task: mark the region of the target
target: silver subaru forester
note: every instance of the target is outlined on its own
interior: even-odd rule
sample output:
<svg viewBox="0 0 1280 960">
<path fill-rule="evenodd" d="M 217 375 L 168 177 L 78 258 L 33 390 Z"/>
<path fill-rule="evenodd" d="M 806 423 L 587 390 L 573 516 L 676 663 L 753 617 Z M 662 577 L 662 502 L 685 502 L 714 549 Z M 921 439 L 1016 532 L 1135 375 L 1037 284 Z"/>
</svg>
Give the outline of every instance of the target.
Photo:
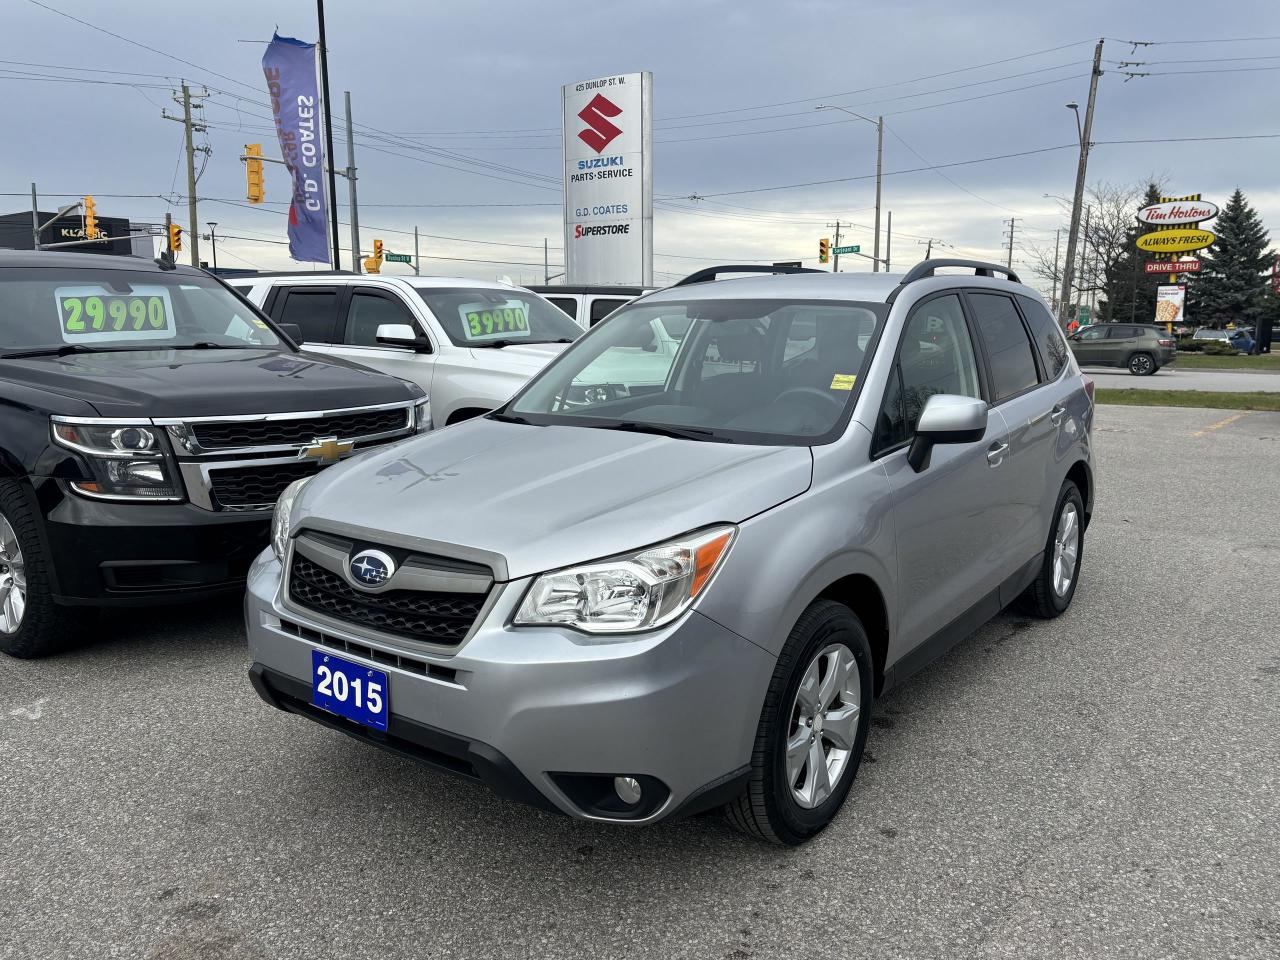
<svg viewBox="0 0 1280 960">
<path fill-rule="evenodd" d="M 641 825 L 722 805 L 739 829 L 774 842 L 798 844 L 821 830 L 838 811 L 856 776 L 875 700 L 1015 601 L 1039 616 L 1056 617 L 1072 602 L 1094 495 L 1092 381 L 1082 376 L 1045 302 L 1010 271 L 992 264 L 934 260 L 901 275 L 800 272 L 719 280 L 712 269 L 635 302 L 589 331 L 497 412 L 354 459 L 288 488 L 276 510 L 271 544 L 250 570 L 246 609 L 253 686 L 267 703 L 447 771 L 479 780 L 505 796 L 584 819 Z"/>
</svg>

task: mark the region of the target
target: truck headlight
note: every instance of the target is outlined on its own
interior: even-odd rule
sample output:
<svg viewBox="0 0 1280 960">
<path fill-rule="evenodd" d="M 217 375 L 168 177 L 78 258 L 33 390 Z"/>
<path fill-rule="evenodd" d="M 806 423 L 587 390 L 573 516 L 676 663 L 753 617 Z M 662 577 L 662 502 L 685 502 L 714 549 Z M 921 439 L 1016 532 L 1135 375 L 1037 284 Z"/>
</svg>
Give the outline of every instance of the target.
<svg viewBox="0 0 1280 960">
<path fill-rule="evenodd" d="M 616 633 L 646 630 L 661 626 L 681 615 L 707 585 L 725 557 L 738 529 L 731 524 L 700 530 L 630 554 L 539 575 L 528 590 L 513 620 L 515 626 L 561 625 L 592 633 Z"/>
<path fill-rule="evenodd" d="M 428 431 L 432 429 L 431 412 L 429 398 L 425 397 L 415 403 L 413 409 L 413 418 L 414 432 L 419 433 Z"/>
<path fill-rule="evenodd" d="M 102 499 L 167 501 L 182 500 L 183 493 L 174 461 L 161 429 L 148 424 L 64 420 L 56 418 L 51 422 L 54 442 L 81 455 L 94 475 L 92 480 L 70 482 L 72 489 L 85 496 Z"/>
<path fill-rule="evenodd" d="M 303 488 L 314 477 L 304 477 L 289 484 L 280 495 L 274 509 L 271 530 L 271 546 L 278 561 L 284 561 L 290 534 L 290 520 L 293 506 L 297 497 Z"/>
</svg>

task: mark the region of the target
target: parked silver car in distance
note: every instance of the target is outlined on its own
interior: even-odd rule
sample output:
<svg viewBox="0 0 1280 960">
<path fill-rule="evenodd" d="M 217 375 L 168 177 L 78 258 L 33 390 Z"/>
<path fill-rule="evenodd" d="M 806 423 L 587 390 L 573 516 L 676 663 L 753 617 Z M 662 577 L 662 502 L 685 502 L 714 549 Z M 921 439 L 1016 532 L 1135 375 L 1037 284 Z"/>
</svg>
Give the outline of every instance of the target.
<svg viewBox="0 0 1280 960">
<path fill-rule="evenodd" d="M 313 274 L 283 274 L 234 279 L 231 285 L 278 322 L 299 327 L 304 352 L 341 357 L 418 384 L 430 396 L 433 427 L 438 428 L 476 416 L 501 405 L 583 331 L 537 294 L 506 283 L 460 278 L 374 275 L 328 272 Z"/>
<path fill-rule="evenodd" d="M 737 828 L 776 843 L 799 844 L 829 824 L 853 784 L 877 699 L 1015 601 L 1037 616 L 1057 617 L 1073 599 L 1095 490 L 1092 383 L 1080 371 L 1042 298 L 1001 266 L 946 260 L 923 262 L 905 275 L 813 273 L 716 280 L 712 270 L 630 304 L 583 336 L 508 403 L 487 416 L 340 465 L 286 491 L 277 507 L 271 544 L 251 569 L 246 606 L 252 684 L 267 703 L 485 784 L 502 794 L 578 818 L 636 825 L 722 806 Z M 628 364 L 608 358 L 648 340 L 655 320 L 684 329 L 660 379 L 646 366 L 634 381 L 591 382 L 593 367 L 613 377 Z"/>
</svg>

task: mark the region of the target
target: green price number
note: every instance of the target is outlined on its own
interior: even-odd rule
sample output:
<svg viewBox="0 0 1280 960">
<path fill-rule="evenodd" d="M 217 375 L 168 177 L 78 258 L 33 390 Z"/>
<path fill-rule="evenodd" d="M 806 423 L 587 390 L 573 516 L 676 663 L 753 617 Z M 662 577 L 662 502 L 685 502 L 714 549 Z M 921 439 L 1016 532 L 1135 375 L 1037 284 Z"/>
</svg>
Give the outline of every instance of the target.
<svg viewBox="0 0 1280 960">
<path fill-rule="evenodd" d="M 474 339 L 507 332 L 523 332 L 528 330 L 527 316 L 522 308 L 503 308 L 490 310 L 468 312 L 465 316 L 470 337 Z"/>
<path fill-rule="evenodd" d="M 91 295 L 83 297 L 63 297 L 59 300 L 64 333 L 70 335 L 109 332 L 134 332 L 148 330 L 163 330 L 168 326 L 165 301 L 159 296 L 107 296 Z"/>
</svg>

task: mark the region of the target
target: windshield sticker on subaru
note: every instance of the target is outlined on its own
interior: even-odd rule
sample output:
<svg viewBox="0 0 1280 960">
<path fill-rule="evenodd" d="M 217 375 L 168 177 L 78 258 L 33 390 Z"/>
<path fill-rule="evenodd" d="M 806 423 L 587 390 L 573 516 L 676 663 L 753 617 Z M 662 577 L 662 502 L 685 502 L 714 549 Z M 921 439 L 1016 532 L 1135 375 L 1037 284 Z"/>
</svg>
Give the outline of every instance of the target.
<svg viewBox="0 0 1280 960">
<path fill-rule="evenodd" d="M 458 309 L 463 323 L 463 334 L 468 341 L 478 342 L 515 337 L 529 337 L 530 331 L 526 306 L 518 300 L 509 300 L 502 304 L 482 303 L 461 304 Z"/>
<path fill-rule="evenodd" d="M 851 391 L 856 383 L 856 375 L 836 373 L 834 376 L 829 388 L 831 390 Z"/>
<path fill-rule="evenodd" d="M 60 333 L 66 343 L 79 343 L 112 340 L 172 339 L 175 335 L 173 312 L 168 290 L 160 286 L 135 285 L 129 294 L 117 293 L 96 284 L 55 288 L 54 293 L 60 319 Z"/>
</svg>

